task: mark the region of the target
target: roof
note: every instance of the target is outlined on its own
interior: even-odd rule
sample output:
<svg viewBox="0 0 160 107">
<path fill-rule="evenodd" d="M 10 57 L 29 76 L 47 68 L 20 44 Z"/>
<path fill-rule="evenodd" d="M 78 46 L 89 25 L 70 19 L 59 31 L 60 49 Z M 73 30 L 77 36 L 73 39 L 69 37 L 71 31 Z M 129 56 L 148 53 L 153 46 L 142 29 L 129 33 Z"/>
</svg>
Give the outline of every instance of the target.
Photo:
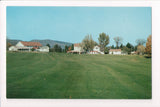
<svg viewBox="0 0 160 107">
<path fill-rule="evenodd" d="M 21 43 L 25 46 L 43 46 L 38 42 L 27 42 L 21 41 Z"/>
<path fill-rule="evenodd" d="M 75 45 L 74 43 L 74 47 L 80 47 L 80 43 L 76 43 Z"/>
<path fill-rule="evenodd" d="M 115 52 L 121 51 L 121 49 L 111 49 L 108 51 Z"/>
<path fill-rule="evenodd" d="M 8 48 L 18 48 L 15 46 L 11 46 Z"/>
</svg>

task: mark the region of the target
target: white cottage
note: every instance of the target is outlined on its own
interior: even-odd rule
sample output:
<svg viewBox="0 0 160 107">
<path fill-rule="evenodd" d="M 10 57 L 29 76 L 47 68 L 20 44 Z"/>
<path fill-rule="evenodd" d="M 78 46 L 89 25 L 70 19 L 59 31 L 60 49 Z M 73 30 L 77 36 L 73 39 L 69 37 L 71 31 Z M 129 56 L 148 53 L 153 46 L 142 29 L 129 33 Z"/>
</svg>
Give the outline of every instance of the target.
<svg viewBox="0 0 160 107">
<path fill-rule="evenodd" d="M 44 52 L 49 52 L 49 47 L 47 46 L 43 46 L 38 49 L 37 50 L 37 51 Z"/>
<path fill-rule="evenodd" d="M 122 53 L 121 50 L 122 49 L 110 49 L 109 52 L 109 54 L 120 55 Z"/>
<path fill-rule="evenodd" d="M 84 49 L 80 46 L 80 43 L 76 43 L 75 45 L 74 43 L 74 50 L 68 51 L 66 52 L 69 53 L 76 53 L 80 54 L 84 53 Z M 100 47 L 98 46 L 94 46 L 93 51 L 88 52 L 88 54 L 103 54 L 105 53 L 100 51 Z"/>
<path fill-rule="evenodd" d="M 36 51 L 45 52 L 49 52 L 49 48 L 50 47 L 46 46 L 41 47 L 43 46 L 38 42 L 27 42 L 21 41 L 17 43 L 16 46 L 13 46 L 9 47 L 9 51 L 31 51 L 33 49 Z"/>
<path fill-rule="evenodd" d="M 11 46 L 10 48 L 9 46 L 9 51 L 18 51 L 18 48 L 15 46 Z"/>
<path fill-rule="evenodd" d="M 17 47 L 19 51 L 31 51 L 32 48 L 35 49 L 35 50 L 40 48 L 41 47 L 43 46 L 38 42 L 27 42 L 21 41 L 17 43 L 16 46 Z"/>
<path fill-rule="evenodd" d="M 94 46 L 93 51 L 91 51 L 87 54 L 103 54 L 105 53 L 100 51 L 100 47 L 98 46 Z"/>
<path fill-rule="evenodd" d="M 84 51 L 80 45 L 80 43 L 76 43 L 75 45 L 74 43 L 74 50 L 68 51 L 66 52 L 69 53 L 75 53 L 80 54 L 84 52 Z"/>
</svg>

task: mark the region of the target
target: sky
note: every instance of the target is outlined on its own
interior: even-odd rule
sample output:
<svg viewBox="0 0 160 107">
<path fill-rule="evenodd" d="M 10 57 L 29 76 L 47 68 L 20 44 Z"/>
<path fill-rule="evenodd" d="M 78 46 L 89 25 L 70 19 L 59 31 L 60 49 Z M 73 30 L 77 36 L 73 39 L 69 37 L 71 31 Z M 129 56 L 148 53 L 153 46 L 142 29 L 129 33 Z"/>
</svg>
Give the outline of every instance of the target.
<svg viewBox="0 0 160 107">
<path fill-rule="evenodd" d="M 124 40 L 122 42 L 125 46 L 129 41 L 132 45 L 136 45 L 136 39 L 143 39 L 147 40 L 147 38 L 152 32 L 151 11 L 151 7 L 57 7 L 59 6 L 51 7 L 32 7 L 22 6 L 24 7 L 18 6 L 7 6 L 7 37 L 10 39 L 16 39 L 25 41 L 29 41 L 33 39 L 38 39 L 42 40 L 45 39 L 49 39 L 67 42 L 75 43 L 79 43 L 83 40 L 86 35 L 92 35 L 92 37 L 97 43 L 98 41 L 99 34 L 103 32 L 109 35 L 110 41 L 109 45 L 115 45 L 113 38 L 119 36 Z"/>
</svg>

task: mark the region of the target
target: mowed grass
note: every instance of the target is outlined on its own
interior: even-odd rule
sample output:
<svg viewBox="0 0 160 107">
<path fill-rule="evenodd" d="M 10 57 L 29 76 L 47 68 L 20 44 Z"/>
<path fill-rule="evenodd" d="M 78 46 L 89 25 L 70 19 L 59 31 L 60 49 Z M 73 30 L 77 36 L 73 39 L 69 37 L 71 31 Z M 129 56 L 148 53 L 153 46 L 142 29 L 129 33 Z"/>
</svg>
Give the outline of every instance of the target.
<svg viewBox="0 0 160 107">
<path fill-rule="evenodd" d="M 76 99 L 151 99 L 152 94 L 151 93 L 151 58 L 146 58 L 143 56 L 136 56 L 104 55 L 82 55 L 72 54 L 50 53 L 7 53 L 7 98 L 42 98 L 65 99 L 71 99 L 69 98 Z"/>
</svg>

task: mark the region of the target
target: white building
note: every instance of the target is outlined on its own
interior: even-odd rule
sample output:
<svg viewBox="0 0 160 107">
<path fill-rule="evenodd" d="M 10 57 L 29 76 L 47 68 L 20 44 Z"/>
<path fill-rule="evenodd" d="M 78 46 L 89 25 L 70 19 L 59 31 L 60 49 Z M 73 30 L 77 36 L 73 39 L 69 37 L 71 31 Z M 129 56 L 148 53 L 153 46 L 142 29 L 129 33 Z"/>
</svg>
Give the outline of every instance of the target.
<svg viewBox="0 0 160 107">
<path fill-rule="evenodd" d="M 100 47 L 98 46 L 94 46 L 93 51 L 88 52 L 88 54 L 103 54 L 105 53 L 100 51 Z"/>
<path fill-rule="evenodd" d="M 110 49 L 109 52 L 109 54 L 120 55 L 121 55 L 122 52 L 121 49 Z"/>
<path fill-rule="evenodd" d="M 17 43 L 16 46 L 13 46 L 9 47 L 9 51 L 32 51 L 33 48 L 35 51 L 45 52 L 49 52 L 49 47 L 47 46 L 42 47 L 42 45 L 38 42 L 27 42 L 21 41 Z"/>
<path fill-rule="evenodd" d="M 80 54 L 84 52 L 84 51 L 80 45 L 80 43 L 76 43 L 75 45 L 74 43 L 74 50 L 68 51 L 66 52 L 69 53 L 75 53 Z"/>
<path fill-rule="evenodd" d="M 37 49 L 37 51 L 44 52 L 49 52 L 49 47 L 47 46 L 42 46 L 44 47 L 39 47 L 41 48 Z"/>
<path fill-rule="evenodd" d="M 131 54 L 132 55 L 136 55 L 138 53 L 136 51 L 132 51 Z"/>
<path fill-rule="evenodd" d="M 80 47 L 80 43 L 76 43 L 78 44 L 74 44 L 74 51 L 81 52 L 83 50 L 81 46 Z"/>
<path fill-rule="evenodd" d="M 76 53 L 80 54 L 85 53 L 84 50 L 83 48 L 82 50 L 82 46 L 81 48 L 80 43 L 76 43 L 75 45 L 74 43 L 74 50 L 68 51 L 66 52 L 69 53 Z M 88 52 L 87 54 L 103 54 L 105 53 L 100 51 L 100 47 L 98 46 L 94 46 L 93 51 Z"/>
<path fill-rule="evenodd" d="M 18 51 L 18 48 L 15 46 L 10 46 L 9 49 L 9 51 Z"/>
</svg>

